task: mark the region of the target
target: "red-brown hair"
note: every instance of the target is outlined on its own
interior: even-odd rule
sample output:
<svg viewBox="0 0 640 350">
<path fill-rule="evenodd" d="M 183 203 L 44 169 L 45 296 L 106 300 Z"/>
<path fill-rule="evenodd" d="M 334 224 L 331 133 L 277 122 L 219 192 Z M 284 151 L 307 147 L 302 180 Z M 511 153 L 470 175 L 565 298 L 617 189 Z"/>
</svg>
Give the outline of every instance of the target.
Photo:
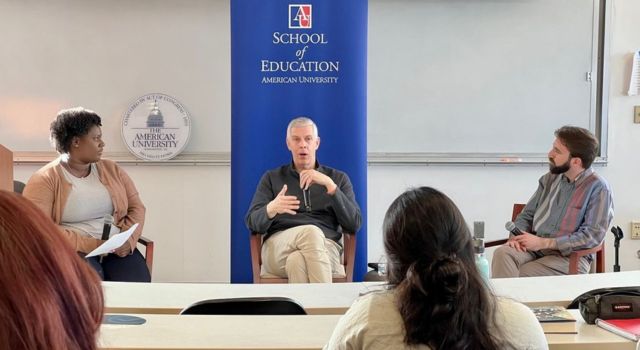
<svg viewBox="0 0 640 350">
<path fill-rule="evenodd" d="M 28 200 L 11 192 L 0 190 L 0 349 L 71 349 L 92 350 L 97 348 L 96 336 L 103 316 L 103 297 L 100 279 L 87 263 L 82 260 L 65 240 L 56 225 L 44 213 Z"/>
</svg>

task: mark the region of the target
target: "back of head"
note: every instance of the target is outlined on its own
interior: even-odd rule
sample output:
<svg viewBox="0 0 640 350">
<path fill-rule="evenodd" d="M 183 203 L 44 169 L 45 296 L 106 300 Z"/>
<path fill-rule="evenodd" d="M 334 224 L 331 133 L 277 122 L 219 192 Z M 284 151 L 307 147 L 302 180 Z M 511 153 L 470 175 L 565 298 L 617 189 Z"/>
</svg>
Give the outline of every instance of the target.
<svg viewBox="0 0 640 350">
<path fill-rule="evenodd" d="M 103 314 L 103 295 L 100 281 L 97 275 L 74 251 L 59 231 L 56 225 L 28 200 L 13 193 L 0 190 L 0 286 L 0 338 L 0 349 L 96 349 L 96 336 Z"/>
<path fill-rule="evenodd" d="M 475 348 L 490 349 L 499 348 L 501 336 L 495 328 L 494 304 L 475 265 L 471 236 L 462 214 L 447 196 L 433 188 L 423 187 L 407 191 L 398 197 L 391 205 L 386 214 L 383 227 L 385 248 L 389 264 L 389 282 L 397 291 L 398 307 L 404 323 L 406 333 L 405 340 L 406 344 L 425 344 L 434 349 L 462 349 Z"/>
<path fill-rule="evenodd" d="M 555 135 L 560 141 L 569 151 L 572 157 L 576 157 L 581 159 L 583 168 L 588 169 L 595 159 L 598 151 L 599 143 L 596 137 L 588 130 L 583 128 L 572 126 L 564 126 L 555 131 Z"/>
</svg>

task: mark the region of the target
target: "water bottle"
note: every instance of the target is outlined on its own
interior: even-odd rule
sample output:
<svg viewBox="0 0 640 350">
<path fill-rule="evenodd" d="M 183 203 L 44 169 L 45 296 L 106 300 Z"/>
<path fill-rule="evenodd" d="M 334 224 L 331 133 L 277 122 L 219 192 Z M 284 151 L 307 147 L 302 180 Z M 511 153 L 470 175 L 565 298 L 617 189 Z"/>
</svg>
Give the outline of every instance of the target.
<svg viewBox="0 0 640 350">
<path fill-rule="evenodd" d="M 485 249 L 484 244 L 484 240 L 475 238 L 473 241 L 474 245 L 475 257 L 475 262 L 479 272 L 483 279 L 488 283 L 490 276 L 489 264 L 486 258 L 484 253 Z"/>
<path fill-rule="evenodd" d="M 382 276 L 386 276 L 387 272 L 387 263 L 386 256 L 384 255 L 382 255 L 379 260 L 378 263 L 378 275 Z"/>
<path fill-rule="evenodd" d="M 475 221 L 473 228 L 473 241 L 475 256 L 475 262 L 479 272 L 484 280 L 488 283 L 490 276 L 488 260 L 486 258 L 484 254 L 485 250 L 484 239 L 484 221 Z"/>
</svg>

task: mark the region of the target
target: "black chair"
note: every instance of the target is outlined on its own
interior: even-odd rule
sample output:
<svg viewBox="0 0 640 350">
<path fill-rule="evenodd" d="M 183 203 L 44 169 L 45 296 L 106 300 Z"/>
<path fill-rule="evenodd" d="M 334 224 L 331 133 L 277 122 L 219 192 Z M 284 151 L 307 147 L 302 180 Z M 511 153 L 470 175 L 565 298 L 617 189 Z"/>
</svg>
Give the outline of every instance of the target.
<svg viewBox="0 0 640 350">
<path fill-rule="evenodd" d="M 23 191 L 25 187 L 25 183 L 15 180 L 13 182 L 14 192 L 17 193 L 22 194 Z"/>
<path fill-rule="evenodd" d="M 379 268 L 379 263 L 375 262 L 374 263 L 370 262 L 369 264 L 368 262 L 368 267 L 372 269 L 366 273 L 363 279 L 365 282 L 382 281 L 387 281 L 387 276 L 385 275 L 380 275 L 379 273 L 378 266 Z"/>
<path fill-rule="evenodd" d="M 280 297 L 248 297 L 244 298 L 215 299 L 200 301 L 193 304 L 187 307 L 180 312 L 181 315 L 306 315 L 306 312 L 300 304 L 290 298 Z"/>
</svg>

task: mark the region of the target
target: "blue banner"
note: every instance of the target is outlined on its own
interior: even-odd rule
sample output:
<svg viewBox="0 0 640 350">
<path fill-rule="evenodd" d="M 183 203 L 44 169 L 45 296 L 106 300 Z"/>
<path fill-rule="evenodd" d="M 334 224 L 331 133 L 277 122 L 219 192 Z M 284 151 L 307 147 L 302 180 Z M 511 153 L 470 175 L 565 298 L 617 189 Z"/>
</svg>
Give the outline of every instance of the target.
<svg viewBox="0 0 640 350">
<path fill-rule="evenodd" d="M 317 156 L 319 163 L 344 171 L 350 176 L 362 214 L 363 224 L 357 235 L 357 250 L 354 279 L 360 281 L 366 271 L 367 245 L 366 227 L 367 189 L 366 106 L 367 0 L 311 0 L 302 2 L 275 0 L 231 0 L 231 65 L 232 105 L 231 208 L 231 281 L 235 283 L 252 282 L 251 263 L 249 245 L 249 232 L 244 223 L 244 218 L 261 175 L 268 170 L 291 162 L 291 155 L 285 144 L 287 123 L 294 118 L 302 115 L 312 118 L 317 124 L 321 141 Z"/>
</svg>

